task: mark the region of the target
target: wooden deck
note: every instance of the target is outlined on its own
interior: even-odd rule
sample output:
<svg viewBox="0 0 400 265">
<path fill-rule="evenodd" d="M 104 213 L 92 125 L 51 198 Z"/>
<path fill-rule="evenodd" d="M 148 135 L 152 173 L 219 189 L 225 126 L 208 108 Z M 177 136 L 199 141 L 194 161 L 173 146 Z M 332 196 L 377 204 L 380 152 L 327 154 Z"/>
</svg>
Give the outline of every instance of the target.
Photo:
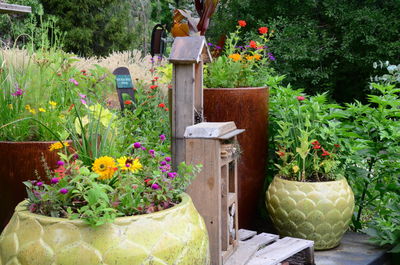
<svg viewBox="0 0 400 265">
<path fill-rule="evenodd" d="M 303 251 L 305 252 L 306 260 L 306 264 L 314 265 L 314 242 L 312 241 L 302 239 L 287 237 L 280 239 L 278 235 L 264 233 L 258 234 L 254 231 L 239 229 L 239 244 L 238 248 L 227 261 L 225 265 L 276 265 L 283 264 L 282 262 L 296 254 Z"/>
</svg>

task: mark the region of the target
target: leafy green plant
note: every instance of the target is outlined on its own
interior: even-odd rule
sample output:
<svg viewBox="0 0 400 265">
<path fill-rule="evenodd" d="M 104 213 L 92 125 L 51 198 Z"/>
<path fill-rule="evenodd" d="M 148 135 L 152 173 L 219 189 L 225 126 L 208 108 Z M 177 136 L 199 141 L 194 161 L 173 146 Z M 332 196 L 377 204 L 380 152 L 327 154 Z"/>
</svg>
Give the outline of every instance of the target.
<svg viewBox="0 0 400 265">
<path fill-rule="evenodd" d="M 342 160 L 340 132 L 341 128 L 341 122 L 337 119 L 342 116 L 340 106 L 333 104 L 327 102 L 326 94 L 311 96 L 305 96 L 301 90 L 294 90 L 289 87 L 278 86 L 273 89 L 270 105 L 270 123 L 271 129 L 274 133 L 272 137 L 272 143 L 275 148 L 275 158 L 274 162 L 278 170 L 277 175 L 283 178 L 300 181 L 323 181 L 332 180 L 344 176 Z"/>
<path fill-rule="evenodd" d="M 239 35 L 242 28 L 246 26 L 246 21 L 239 20 L 235 32 L 231 33 L 226 41 L 225 47 L 222 54 L 212 62 L 207 64 L 205 73 L 204 84 L 208 87 L 216 88 L 219 87 L 227 88 L 244 87 L 254 87 L 265 86 L 266 82 L 273 71 L 269 65 L 271 61 L 275 60 L 272 54 L 268 52 L 268 48 L 266 45 L 274 33 L 266 27 L 261 27 L 258 29 L 259 35 L 259 41 L 252 40 L 248 41 L 241 40 Z M 220 47 L 215 48 L 220 49 Z"/>
</svg>

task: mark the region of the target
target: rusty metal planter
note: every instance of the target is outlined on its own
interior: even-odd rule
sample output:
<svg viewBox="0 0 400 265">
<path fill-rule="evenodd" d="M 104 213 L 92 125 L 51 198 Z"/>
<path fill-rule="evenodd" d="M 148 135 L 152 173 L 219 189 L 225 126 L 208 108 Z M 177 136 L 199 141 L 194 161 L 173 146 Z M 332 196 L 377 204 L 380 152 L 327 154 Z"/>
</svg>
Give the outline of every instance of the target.
<svg viewBox="0 0 400 265">
<path fill-rule="evenodd" d="M 49 147 L 55 141 L 43 142 L 16 142 L 0 141 L 0 179 L 1 183 L 0 188 L 0 193 L 1 197 L 0 204 L 0 232 L 10 219 L 17 204 L 27 197 L 25 187 L 22 182 L 28 180 L 36 178 L 35 171 L 41 176 L 45 175 L 43 164 L 41 161 L 42 156 L 46 159 L 47 163 L 50 168 L 54 168 L 59 157 L 56 152 L 50 152 Z"/>
<path fill-rule="evenodd" d="M 239 227 L 244 228 L 253 228 L 255 219 L 257 214 L 257 206 L 262 196 L 262 190 L 265 177 L 265 171 L 267 159 L 267 153 L 268 105 L 269 91 L 267 87 L 252 88 L 212 88 L 204 89 L 204 115 L 207 122 L 216 122 L 235 121 L 237 128 L 246 130 L 243 134 L 239 135 L 238 139 L 242 152 L 238 167 L 238 191 L 239 213 Z"/>
</svg>

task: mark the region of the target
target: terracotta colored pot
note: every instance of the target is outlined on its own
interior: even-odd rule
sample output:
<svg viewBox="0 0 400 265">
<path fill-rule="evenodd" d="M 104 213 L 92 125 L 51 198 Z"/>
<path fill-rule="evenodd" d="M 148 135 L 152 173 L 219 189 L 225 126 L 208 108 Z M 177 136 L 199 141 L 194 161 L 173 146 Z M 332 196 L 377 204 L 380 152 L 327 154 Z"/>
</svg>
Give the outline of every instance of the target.
<svg viewBox="0 0 400 265">
<path fill-rule="evenodd" d="M 28 180 L 36 179 L 35 169 L 40 176 L 45 176 L 44 168 L 41 160 L 42 154 L 46 160 L 48 165 L 51 169 L 55 168 L 58 158 L 57 152 L 50 152 L 49 147 L 53 142 L 8 142 L 0 141 L 0 179 L 1 183 L 0 188 L 0 194 L 1 198 L 0 203 L 0 230 L 2 230 L 11 217 L 17 204 L 25 198 L 26 198 L 26 192 L 24 184 L 21 182 Z"/>
<path fill-rule="evenodd" d="M 242 151 L 238 169 L 238 177 L 239 227 L 253 229 L 255 224 L 254 220 L 257 214 L 257 206 L 262 198 L 263 187 L 267 158 L 268 101 L 269 97 L 269 92 L 267 87 L 259 88 L 214 88 L 204 89 L 204 115 L 207 122 L 217 122 L 234 121 L 237 127 L 246 131 L 237 137 Z"/>
<path fill-rule="evenodd" d="M 332 248 L 340 244 L 340 240 L 348 228 L 354 209 L 354 195 L 350 187 L 345 179 L 335 181 L 321 182 L 301 182 L 285 180 L 276 176 L 270 185 L 266 194 L 266 203 L 269 214 L 274 224 L 280 235 L 307 239 L 315 241 L 315 249 L 320 250 Z"/>
<path fill-rule="evenodd" d="M 208 235 L 203 219 L 196 210 L 191 199 L 187 194 L 183 194 L 181 203 L 171 208 L 155 213 L 136 216 L 118 218 L 111 224 L 107 224 L 94 228 L 90 227 L 81 220 L 71 220 L 60 218 L 49 217 L 31 213 L 26 208 L 23 201 L 16 209 L 12 219 L 0 236 L 0 264 L 41 265 L 61 264 L 66 265 L 88 265 L 109 264 L 128 265 L 151 264 L 187 264 L 206 265 L 210 263 Z"/>
</svg>

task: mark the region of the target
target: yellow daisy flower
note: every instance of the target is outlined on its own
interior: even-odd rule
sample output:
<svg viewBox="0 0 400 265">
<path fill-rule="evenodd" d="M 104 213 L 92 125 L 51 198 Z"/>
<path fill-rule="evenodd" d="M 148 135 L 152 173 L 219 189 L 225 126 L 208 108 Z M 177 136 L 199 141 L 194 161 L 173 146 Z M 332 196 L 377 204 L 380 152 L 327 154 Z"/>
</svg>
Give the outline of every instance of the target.
<svg viewBox="0 0 400 265">
<path fill-rule="evenodd" d="M 53 107 L 54 107 L 58 104 L 57 103 L 53 101 L 49 101 L 49 104 Z"/>
<path fill-rule="evenodd" d="M 116 166 L 115 162 L 113 158 L 108 156 L 105 156 L 98 158 L 94 161 L 93 165 L 92 170 L 99 175 L 99 179 L 103 180 L 106 179 L 111 179 L 114 174 L 116 167 Z"/>
<path fill-rule="evenodd" d="M 230 58 L 234 61 L 236 62 L 237 61 L 241 60 L 241 55 L 236 53 L 234 54 L 229 55 L 229 59 Z"/>
<path fill-rule="evenodd" d="M 37 109 L 41 112 L 45 112 L 47 111 L 43 108 L 42 108 Z"/>
<path fill-rule="evenodd" d="M 297 173 L 298 172 L 300 168 L 296 165 L 294 167 L 293 165 L 293 169 L 292 167 L 294 173 Z"/>
<path fill-rule="evenodd" d="M 8 108 L 12 110 L 13 110 L 13 105 L 12 104 L 8 104 Z"/>
<path fill-rule="evenodd" d="M 29 112 L 33 114 L 36 114 L 36 110 L 34 109 L 29 109 Z"/>
<path fill-rule="evenodd" d="M 54 143 L 50 145 L 49 150 L 52 151 L 57 150 L 63 148 L 63 145 L 67 147 L 69 146 L 69 143 L 65 141 L 63 143 L 59 142 Z"/>
<path fill-rule="evenodd" d="M 131 157 L 122 156 L 121 158 L 117 159 L 118 165 L 118 167 L 122 170 L 127 170 L 132 172 L 136 172 L 142 169 L 143 166 L 142 165 L 139 160 L 138 158 L 134 159 Z"/>
<path fill-rule="evenodd" d="M 30 105 L 26 105 L 25 108 L 25 109 L 29 111 L 31 109 Z"/>
</svg>

